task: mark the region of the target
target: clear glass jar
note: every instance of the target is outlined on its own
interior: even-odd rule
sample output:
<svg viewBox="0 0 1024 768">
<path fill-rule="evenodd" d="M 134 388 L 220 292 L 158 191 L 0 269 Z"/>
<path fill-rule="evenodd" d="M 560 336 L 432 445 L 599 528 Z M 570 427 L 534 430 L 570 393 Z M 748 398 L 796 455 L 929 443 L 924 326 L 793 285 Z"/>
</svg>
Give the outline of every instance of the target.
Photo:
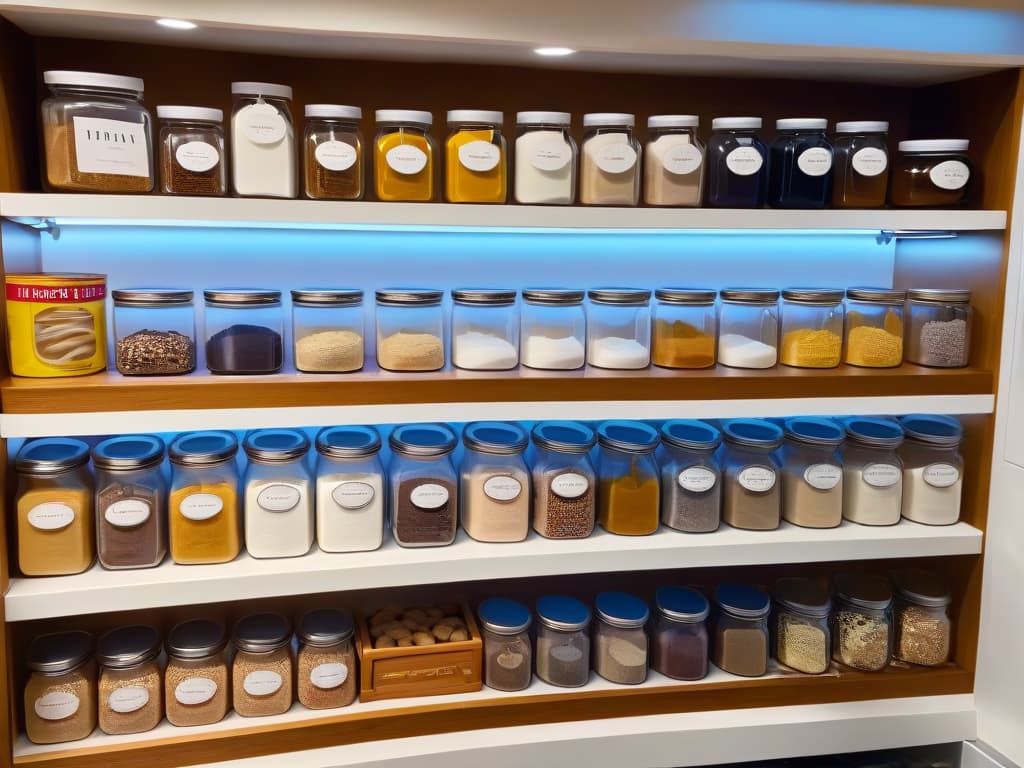
<svg viewBox="0 0 1024 768">
<path fill-rule="evenodd" d="M 161 190 L 164 194 L 198 196 L 224 196 L 227 191 L 227 177 L 225 157 L 225 141 L 223 127 L 223 111 L 219 109 L 185 106 L 157 106 L 157 117 L 161 122 L 160 139 L 160 168 Z"/>
<path fill-rule="evenodd" d="M 596 673 L 613 683 L 637 685 L 646 680 L 648 667 L 649 643 L 645 626 L 649 618 L 649 608 L 643 600 L 628 593 L 615 591 L 599 593 L 595 600 L 597 619 L 594 632 L 593 666 Z"/>
<path fill-rule="evenodd" d="M 256 717 L 282 714 L 290 709 L 293 701 L 294 669 L 291 644 L 292 636 L 289 621 L 278 614 L 266 613 L 247 616 L 236 623 L 232 639 L 236 651 L 232 665 L 232 704 L 235 712 L 244 717 Z"/>
<path fill-rule="evenodd" d="M 94 511 L 94 481 L 88 466 L 90 449 L 83 441 L 61 438 L 44 438 L 25 443 L 18 454 L 15 463 L 18 479 L 16 503 L 17 523 L 18 568 L 25 576 L 54 576 L 81 573 L 92 565 L 95 554 Z"/>
<path fill-rule="evenodd" d="M 228 664 L 225 654 L 227 639 L 223 625 L 203 618 L 179 623 L 168 634 L 165 643 L 167 659 L 164 681 L 166 718 L 171 724 L 177 726 L 195 726 L 212 724 L 221 721 L 230 709 L 230 688 Z"/>
<path fill-rule="evenodd" d="M 575 598 L 559 595 L 552 595 L 539 598 L 536 605 L 537 621 L 536 675 L 542 680 L 557 687 L 581 687 L 590 680 L 590 639 L 588 631 L 591 615 L 590 608 Z"/>
<path fill-rule="evenodd" d="M 380 435 L 371 427 L 354 426 L 327 427 L 317 435 L 316 446 L 318 453 L 316 503 L 316 539 L 321 550 L 328 552 L 368 551 L 378 549 L 382 545 L 385 517 L 385 471 L 379 456 L 381 445 Z"/>
<path fill-rule="evenodd" d="M 172 467 L 171 491 L 168 504 L 170 552 L 174 562 L 181 564 L 204 564 L 230 562 L 241 552 L 241 511 L 238 497 L 239 475 L 235 459 L 238 449 L 237 441 L 232 433 L 211 431 L 187 433 L 178 436 L 171 444 L 168 452 Z"/>
<path fill-rule="evenodd" d="M 771 422 L 754 419 L 738 419 L 725 422 L 722 426 L 724 441 L 721 457 L 724 479 L 722 520 L 732 527 L 749 530 L 770 530 L 778 528 L 781 522 L 782 500 L 782 484 L 779 479 L 782 468 L 775 452 L 783 442 L 783 430 Z"/>
<path fill-rule="evenodd" d="M 529 609 L 520 603 L 502 598 L 490 598 L 481 603 L 478 610 L 482 632 L 484 663 L 484 684 L 493 689 L 503 691 L 518 691 L 526 689 L 530 684 L 532 677 L 532 662 L 533 652 L 530 630 L 532 619 Z"/>
<path fill-rule="evenodd" d="M 755 288 L 751 289 L 731 288 L 720 291 L 721 303 L 719 316 L 718 363 L 735 368 L 758 369 L 775 367 L 778 357 L 779 335 L 779 313 L 778 306 L 779 290 Z"/>
<path fill-rule="evenodd" d="M 695 115 L 658 115 L 648 117 L 648 140 L 644 153 L 645 162 L 644 181 L 644 201 L 647 205 L 660 206 L 699 207 L 702 203 L 705 148 L 697 136 L 699 117 Z"/>
<path fill-rule="evenodd" d="M 710 610 L 709 602 L 696 588 L 662 587 L 657 590 L 655 600 L 656 608 L 655 621 L 652 633 L 652 669 L 670 678 L 680 680 L 701 680 L 708 674 L 709 638 L 706 623 Z"/>
<path fill-rule="evenodd" d="M 574 370 L 585 365 L 586 315 L 583 305 L 584 292 L 580 290 L 564 289 L 524 289 L 522 293 L 523 303 L 521 315 L 521 362 L 525 367 L 547 370 Z"/>
<path fill-rule="evenodd" d="M 864 525 L 896 525 L 900 520 L 901 514 L 903 479 L 903 464 L 897 452 L 904 439 L 904 431 L 897 422 L 887 419 L 868 417 L 855 417 L 845 420 L 846 440 L 841 449 L 841 459 L 843 467 L 843 515 L 849 521 Z"/>
<path fill-rule="evenodd" d="M 109 569 L 149 568 L 158 565 L 166 555 L 167 503 L 168 489 L 163 470 L 165 445 L 157 436 L 134 435 L 107 439 L 93 448 L 92 457 L 96 475 L 96 491 L 95 500 L 98 559 L 103 567 Z"/>
<path fill-rule="evenodd" d="M 26 655 L 26 664 L 30 672 L 23 695 L 26 733 L 28 740 L 36 744 L 51 744 L 81 740 L 90 735 L 97 725 L 97 670 L 93 656 L 94 642 L 92 634 L 80 631 L 47 634 L 37 637 L 30 643 Z"/>
<path fill-rule="evenodd" d="M 587 361 L 589 365 L 606 369 L 631 370 L 646 368 L 650 363 L 651 338 L 650 301 L 651 292 L 647 290 L 627 288 L 601 288 L 588 291 L 589 305 L 587 311 Z"/>
<path fill-rule="evenodd" d="M 139 78 L 97 73 L 60 70 L 43 72 L 43 79 L 51 94 L 42 102 L 43 149 L 45 160 L 44 188 L 50 191 L 119 193 L 147 193 L 153 191 L 155 175 L 153 159 L 151 115 L 142 103 L 145 82 Z"/>
<path fill-rule="evenodd" d="M 600 480 L 598 496 L 598 520 L 602 527 L 610 533 L 622 535 L 648 535 L 657 531 L 660 520 L 660 493 L 658 464 L 655 459 L 655 452 L 660 442 L 659 432 L 642 422 L 609 421 L 601 424 L 598 430 L 598 442 L 600 446 L 598 472 Z"/>
<path fill-rule="evenodd" d="M 963 427 L 955 418 L 938 415 L 907 415 L 900 420 L 905 433 L 905 440 L 900 449 L 903 471 L 902 516 L 912 521 L 932 525 L 952 525 L 960 520 L 964 460 L 959 448 L 963 438 Z"/>
<path fill-rule="evenodd" d="M 879 575 L 841 574 L 836 577 L 834 587 L 836 607 L 832 616 L 833 660 L 855 669 L 872 672 L 883 670 L 889 664 L 892 653 L 893 636 L 892 629 L 892 590 L 888 579 Z"/>
<path fill-rule="evenodd" d="M 713 662 L 720 669 L 731 674 L 748 677 L 757 677 L 766 674 L 769 657 L 769 628 L 770 598 L 765 592 L 754 586 L 726 583 L 716 586 L 714 597 L 718 610 L 714 636 Z"/>
<path fill-rule="evenodd" d="M 351 615 L 332 609 L 318 609 L 306 613 L 301 620 L 296 634 L 299 645 L 297 657 L 297 698 L 303 706 L 316 710 L 349 706 L 354 702 L 357 692 L 357 664 L 353 641 L 354 623 Z"/>
<path fill-rule="evenodd" d="M 381 201 L 432 201 L 434 194 L 434 144 L 429 132 L 432 122 L 431 112 L 396 109 L 376 110 L 375 117 L 378 128 L 374 146 L 374 172 L 376 197 Z"/>
<path fill-rule="evenodd" d="M 396 427 L 391 433 L 389 443 L 393 456 L 389 469 L 390 479 L 389 509 L 394 538 L 399 545 L 407 547 L 441 546 L 453 543 L 457 531 L 459 503 L 458 476 L 452 463 L 451 455 L 457 444 L 457 438 L 450 428 L 442 424 L 408 424 Z"/>
<path fill-rule="evenodd" d="M 191 373 L 196 368 L 195 315 L 192 290 L 172 289 L 134 289 L 112 291 L 115 340 L 115 362 L 117 370 L 124 375 L 177 375 Z"/>
<path fill-rule="evenodd" d="M 258 82 L 232 82 L 231 87 L 233 103 L 231 123 L 231 155 L 232 185 L 235 196 L 256 197 L 295 198 L 298 191 L 296 161 L 297 151 L 290 105 L 293 96 L 291 86 Z"/>
<path fill-rule="evenodd" d="M 517 291 L 500 289 L 461 289 L 452 291 L 451 348 L 452 364 L 459 368 L 470 370 L 507 370 L 517 367 L 519 360 L 519 341 L 520 319 L 516 304 Z"/>
<path fill-rule="evenodd" d="M 138 625 L 111 630 L 99 639 L 96 655 L 100 668 L 98 688 L 98 721 L 100 730 L 107 734 L 116 735 L 148 732 L 161 722 L 164 713 L 163 688 L 163 673 L 159 659 L 162 649 L 162 644 L 159 632 L 154 627 Z"/>
<path fill-rule="evenodd" d="M 562 539 L 585 538 L 592 533 L 595 521 L 597 486 L 596 473 L 588 455 L 596 442 L 596 436 L 588 426 L 572 422 L 545 422 L 533 427 L 532 436 L 536 453 L 532 466 L 533 508 L 533 529 L 545 538 Z"/>
<path fill-rule="evenodd" d="M 848 289 L 846 293 L 846 319 L 843 350 L 843 360 L 845 364 L 871 368 L 887 368 L 900 366 L 903 361 L 904 315 L 905 291 L 883 288 L 857 287 Z"/>
<path fill-rule="evenodd" d="M 844 324 L 843 289 L 787 289 L 782 291 L 781 329 L 782 338 L 779 362 L 784 365 L 800 368 L 835 368 L 840 364 Z"/>
<path fill-rule="evenodd" d="M 508 182 L 508 155 L 506 141 L 502 131 L 504 115 L 497 111 L 459 109 L 447 111 L 447 121 L 450 131 L 446 140 L 445 185 L 446 201 L 454 203 L 506 203 Z"/>
<path fill-rule="evenodd" d="M 720 525 L 722 489 L 720 464 L 716 453 L 722 438 L 718 429 L 701 421 L 689 420 L 666 421 L 661 427 L 661 445 L 658 450 L 661 473 L 661 522 L 671 528 L 689 533 L 702 533 L 716 531 Z"/>
<path fill-rule="evenodd" d="M 768 183 L 768 151 L 759 134 L 762 127 L 762 119 L 757 117 L 727 117 L 712 119 L 712 133 L 706 148 L 707 164 L 707 190 L 704 204 L 709 207 L 742 208 L 762 208 L 765 202 Z"/>
<path fill-rule="evenodd" d="M 220 290 L 205 290 L 206 364 L 212 374 L 268 374 L 278 372 L 283 364 L 283 319 L 281 305 L 281 292 L 277 290 L 249 289 L 224 289 Z"/>
<path fill-rule="evenodd" d="M 308 289 L 291 291 L 292 309 L 293 349 L 296 369 L 303 372 L 350 372 L 363 369 L 365 354 L 363 291 L 356 289 Z"/>
<path fill-rule="evenodd" d="M 443 335 L 442 291 L 429 289 L 389 289 L 376 291 L 376 352 L 378 365 L 381 369 L 398 372 L 438 371 L 445 366 L 445 353 Z"/>
<path fill-rule="evenodd" d="M 363 153 L 364 149 L 360 123 L 362 116 L 361 107 L 327 104 L 306 104 L 305 109 L 305 122 L 303 144 L 304 193 L 308 199 L 341 200 L 360 200 L 364 197 L 365 167 Z"/>
<path fill-rule="evenodd" d="M 514 155 L 514 193 L 516 202 L 522 204 L 552 204 L 571 205 L 575 200 L 578 153 L 577 146 L 569 132 L 571 117 L 567 112 L 526 111 L 517 113 L 517 136 Z"/>
<path fill-rule="evenodd" d="M 895 637 L 893 654 L 895 658 L 907 663 L 931 667 L 945 665 L 949 659 L 952 636 L 952 622 L 949 615 L 949 606 L 952 599 L 949 589 L 935 573 L 915 568 L 909 568 L 896 573 L 893 578 L 896 595 L 894 610 Z"/>
<path fill-rule="evenodd" d="M 969 141 L 965 139 L 944 139 L 940 140 L 912 140 L 899 142 L 899 152 L 892 171 L 890 202 L 895 207 L 936 207 L 960 205 L 967 201 L 973 166 L 967 155 Z"/>
<path fill-rule="evenodd" d="M 906 348 L 906 358 L 908 362 L 930 367 L 951 368 L 966 367 L 969 363 L 973 311 L 970 303 L 971 293 L 969 289 L 912 289 L 907 292 L 908 330 Z"/>
<path fill-rule="evenodd" d="M 776 121 L 777 136 L 770 149 L 768 196 L 768 204 L 774 208 L 820 209 L 825 207 L 831 198 L 832 186 L 833 147 L 826 135 L 827 120 L 822 118 L 787 118 Z"/>
<path fill-rule="evenodd" d="M 845 438 L 845 430 L 831 419 L 809 417 L 796 417 L 785 420 L 785 441 L 778 455 L 783 467 L 783 518 L 788 522 L 806 528 L 833 528 L 841 525 L 843 514 L 843 469 L 838 451 Z"/>
<path fill-rule="evenodd" d="M 244 479 L 244 528 L 246 549 L 250 556 L 258 558 L 296 557 L 306 554 L 311 548 L 314 537 L 314 494 L 311 475 L 306 459 L 311 441 L 301 432 L 289 429 L 266 429 L 248 432 L 242 445 L 249 460 Z"/>
<path fill-rule="evenodd" d="M 460 467 L 462 508 L 462 524 L 467 533 L 475 540 L 487 542 L 515 542 L 525 540 L 530 528 L 530 474 L 522 455 L 529 442 L 528 436 L 517 423 L 476 422 L 466 425 L 463 431 L 464 453 Z"/>
<path fill-rule="evenodd" d="M 797 671 L 809 674 L 820 674 L 826 672 L 830 666 L 832 645 L 829 621 L 831 602 L 828 589 L 823 583 L 810 578 L 786 577 L 775 582 L 774 595 L 773 639 L 774 657 L 779 663 Z"/>
<path fill-rule="evenodd" d="M 889 123 L 885 121 L 848 121 L 837 123 L 835 127 L 836 134 L 833 140 L 835 165 L 833 179 L 832 206 L 836 208 L 884 208 L 888 184 L 888 160 L 887 137 Z"/>
<path fill-rule="evenodd" d="M 653 309 L 651 362 L 656 366 L 675 369 L 691 369 L 707 368 L 715 366 L 718 329 L 717 314 L 715 306 L 716 291 L 710 289 L 664 288 L 655 291 L 655 304 Z"/>
<path fill-rule="evenodd" d="M 594 205 L 614 205 L 635 206 L 639 203 L 642 147 L 633 133 L 635 118 L 633 114 L 617 113 L 590 113 L 583 116 L 584 138 L 581 146 L 580 203 Z"/>
</svg>

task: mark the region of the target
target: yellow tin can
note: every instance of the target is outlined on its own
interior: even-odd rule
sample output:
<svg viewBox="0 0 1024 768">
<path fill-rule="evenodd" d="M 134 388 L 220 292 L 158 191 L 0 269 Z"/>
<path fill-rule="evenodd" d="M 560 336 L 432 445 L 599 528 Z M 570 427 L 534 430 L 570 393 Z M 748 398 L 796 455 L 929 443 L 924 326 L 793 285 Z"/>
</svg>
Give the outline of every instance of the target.
<svg viewBox="0 0 1024 768">
<path fill-rule="evenodd" d="M 39 274 L 9 274 L 5 275 L 8 331 L 11 370 L 14 375 L 30 377 L 54 377 L 84 375 L 106 370 L 106 275 L 63 273 Z"/>
</svg>

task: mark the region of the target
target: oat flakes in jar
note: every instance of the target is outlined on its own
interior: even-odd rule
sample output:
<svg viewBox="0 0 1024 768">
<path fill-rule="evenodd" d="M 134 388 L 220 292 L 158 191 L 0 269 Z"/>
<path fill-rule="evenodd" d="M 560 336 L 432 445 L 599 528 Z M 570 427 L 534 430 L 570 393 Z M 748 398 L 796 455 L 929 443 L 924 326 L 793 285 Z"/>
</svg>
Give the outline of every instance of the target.
<svg viewBox="0 0 1024 768">
<path fill-rule="evenodd" d="M 94 640 L 91 634 L 79 631 L 48 634 L 35 638 L 30 645 L 27 654 L 27 665 L 31 673 L 24 689 L 25 728 L 28 739 L 35 744 L 51 744 L 80 740 L 90 735 L 96 726 L 96 667 L 93 657 Z"/>
<path fill-rule="evenodd" d="M 279 714 L 287 711 L 292 705 L 294 676 L 291 643 L 292 636 L 289 621 L 278 614 L 267 613 L 250 615 L 237 622 L 233 634 L 233 641 L 236 651 L 232 667 L 232 699 L 235 712 L 244 717 L 255 717 Z"/>
<path fill-rule="evenodd" d="M 158 725 L 163 717 L 163 675 L 159 660 L 162 647 L 160 635 L 154 627 L 137 625 L 111 630 L 100 638 L 97 649 L 97 660 L 101 667 L 99 682 L 99 727 L 105 734 L 129 734 L 150 731 Z"/>
<path fill-rule="evenodd" d="M 230 692 L 228 667 L 224 652 L 227 641 L 223 624 L 203 619 L 195 619 L 178 624 L 168 634 L 165 644 L 168 659 L 165 674 L 165 705 L 167 721 L 176 726 L 192 726 L 212 724 L 221 721 L 229 710 Z"/>
<path fill-rule="evenodd" d="M 357 679 L 356 657 L 352 639 L 354 634 L 354 624 L 350 615 L 333 609 L 319 609 L 308 612 L 302 619 L 296 633 L 299 643 L 297 662 L 297 698 L 308 709 L 323 709 L 344 707 L 352 704 L 356 697 Z"/>
</svg>

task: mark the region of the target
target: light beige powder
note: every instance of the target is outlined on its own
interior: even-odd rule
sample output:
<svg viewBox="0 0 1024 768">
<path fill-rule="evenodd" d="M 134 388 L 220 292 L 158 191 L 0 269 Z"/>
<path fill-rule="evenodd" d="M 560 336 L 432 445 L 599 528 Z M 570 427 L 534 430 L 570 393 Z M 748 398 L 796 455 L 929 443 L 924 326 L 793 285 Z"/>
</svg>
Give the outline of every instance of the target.
<svg viewBox="0 0 1024 768">
<path fill-rule="evenodd" d="M 378 365 L 383 369 L 404 372 L 427 371 L 438 370 L 444 366 L 444 349 L 442 340 L 438 336 L 427 333 L 410 333 L 399 331 L 379 341 L 377 352 Z"/>
<path fill-rule="evenodd" d="M 462 473 L 461 484 L 462 524 L 468 534 L 476 540 L 488 542 L 517 542 L 526 538 L 530 521 L 530 492 L 529 475 L 518 467 L 498 472 L 484 468 L 472 472 Z M 518 495 L 508 500 L 502 500 L 514 491 L 516 482 L 520 488 Z"/>
</svg>

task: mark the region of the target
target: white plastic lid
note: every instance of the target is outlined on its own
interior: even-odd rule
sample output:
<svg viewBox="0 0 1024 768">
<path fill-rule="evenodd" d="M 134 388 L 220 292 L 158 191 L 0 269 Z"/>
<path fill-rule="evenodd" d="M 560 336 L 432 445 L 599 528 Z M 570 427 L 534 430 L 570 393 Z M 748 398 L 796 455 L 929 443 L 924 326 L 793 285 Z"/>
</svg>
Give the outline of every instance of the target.
<svg viewBox="0 0 1024 768">
<path fill-rule="evenodd" d="M 293 92 L 290 86 L 278 84 L 250 81 L 232 82 L 231 87 L 231 94 L 254 95 L 291 100 L 293 96 Z"/>
<path fill-rule="evenodd" d="M 828 124 L 827 119 L 821 118 L 789 118 L 785 119 L 778 119 L 775 126 L 777 130 L 825 130 Z"/>
<path fill-rule="evenodd" d="M 648 128 L 696 127 L 699 125 L 699 117 L 695 115 L 655 115 L 648 118 L 647 124 Z"/>
<path fill-rule="evenodd" d="M 380 109 L 375 111 L 375 118 L 378 123 L 386 122 L 389 123 L 409 123 L 420 124 L 426 126 L 432 126 L 432 114 L 426 111 L 395 109 Z"/>
<path fill-rule="evenodd" d="M 843 122 L 838 122 L 835 127 L 836 133 L 884 133 L 888 131 L 889 125 L 888 121 L 847 121 Z"/>
<path fill-rule="evenodd" d="M 635 115 L 627 113 L 589 113 L 583 115 L 583 127 L 616 127 L 620 126 L 631 127 L 635 126 Z"/>
<path fill-rule="evenodd" d="M 90 72 L 59 70 L 44 71 L 44 84 L 51 85 L 84 86 L 137 92 L 141 94 L 144 90 L 144 82 L 141 78 Z"/>
<path fill-rule="evenodd" d="M 462 109 L 456 109 L 447 111 L 447 121 L 449 124 L 454 123 L 475 123 L 500 125 L 504 119 L 503 113 L 499 111 Z"/>
<path fill-rule="evenodd" d="M 756 117 L 719 117 L 712 120 L 712 130 L 729 129 L 760 129 L 762 126 L 762 118 Z"/>
<path fill-rule="evenodd" d="M 223 113 L 222 109 L 173 105 L 158 105 L 156 109 L 157 117 L 164 119 L 177 119 L 220 123 L 223 119 Z"/>
<path fill-rule="evenodd" d="M 516 120 L 517 124 L 540 124 L 569 125 L 571 122 L 571 114 L 567 112 L 541 111 L 523 111 L 516 114 Z"/>
<path fill-rule="evenodd" d="M 344 105 L 322 104 L 307 104 L 305 107 L 305 117 L 337 118 L 359 120 L 362 118 L 362 111 L 360 107 Z"/>
<path fill-rule="evenodd" d="M 969 140 L 963 139 L 942 139 L 940 140 L 907 140 L 899 142 L 898 147 L 899 151 L 904 152 L 958 152 L 967 151 L 969 144 Z"/>
</svg>

